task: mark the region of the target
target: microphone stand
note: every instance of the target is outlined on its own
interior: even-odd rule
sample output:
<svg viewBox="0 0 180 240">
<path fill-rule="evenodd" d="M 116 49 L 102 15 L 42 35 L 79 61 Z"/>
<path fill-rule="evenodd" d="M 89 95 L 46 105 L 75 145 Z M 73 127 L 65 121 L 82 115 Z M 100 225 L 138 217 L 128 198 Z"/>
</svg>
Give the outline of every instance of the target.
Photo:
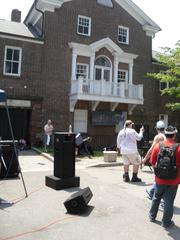
<svg viewBox="0 0 180 240">
<path fill-rule="evenodd" d="M 14 137 L 12 126 L 9 113 L 7 102 L 7 100 L 5 100 L 5 104 L 8 120 L 8 121 L 10 129 L 11 135 L 13 142 L 13 146 L 15 154 L 18 164 L 20 172 L 21 177 L 23 184 L 23 185 L 25 192 L 26 197 L 28 197 L 28 196 L 24 180 L 22 172 L 20 166 L 18 158 L 17 150 Z"/>
</svg>

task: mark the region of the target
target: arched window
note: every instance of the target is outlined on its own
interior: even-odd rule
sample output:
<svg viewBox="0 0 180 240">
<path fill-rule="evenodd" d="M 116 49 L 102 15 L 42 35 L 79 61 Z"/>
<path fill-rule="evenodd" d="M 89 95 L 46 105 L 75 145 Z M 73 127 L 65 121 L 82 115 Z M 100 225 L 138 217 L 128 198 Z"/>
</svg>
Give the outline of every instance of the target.
<svg viewBox="0 0 180 240">
<path fill-rule="evenodd" d="M 102 56 L 98 57 L 95 61 L 95 80 L 104 80 L 108 82 L 111 81 L 111 74 L 112 76 L 111 71 L 112 73 L 111 68 L 111 63 L 109 59 L 105 57 Z"/>
<path fill-rule="evenodd" d="M 96 59 L 95 64 L 95 65 L 107 67 L 111 67 L 110 61 L 106 58 L 104 57 L 100 57 Z"/>
</svg>

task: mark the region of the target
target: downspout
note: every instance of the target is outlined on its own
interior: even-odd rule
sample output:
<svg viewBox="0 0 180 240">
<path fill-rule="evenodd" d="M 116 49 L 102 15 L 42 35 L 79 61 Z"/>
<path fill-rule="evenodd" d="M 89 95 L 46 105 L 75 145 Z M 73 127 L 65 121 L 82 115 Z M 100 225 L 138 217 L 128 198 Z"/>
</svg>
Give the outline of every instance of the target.
<svg viewBox="0 0 180 240">
<path fill-rule="evenodd" d="M 34 7 L 35 5 L 35 10 L 36 10 L 42 14 L 42 31 L 40 37 L 42 37 L 43 39 L 44 35 L 44 20 L 45 20 L 44 16 L 44 12 L 39 9 L 38 10 L 37 4 L 38 0 L 35 0 Z"/>
</svg>

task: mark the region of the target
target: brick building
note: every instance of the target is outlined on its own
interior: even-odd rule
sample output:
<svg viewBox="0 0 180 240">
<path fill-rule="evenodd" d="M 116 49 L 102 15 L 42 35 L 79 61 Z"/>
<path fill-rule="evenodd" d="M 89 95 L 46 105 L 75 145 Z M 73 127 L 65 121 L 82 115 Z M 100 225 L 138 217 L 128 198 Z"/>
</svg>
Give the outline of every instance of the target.
<svg viewBox="0 0 180 240">
<path fill-rule="evenodd" d="M 48 118 L 52 120 L 56 131 L 68 131 L 69 125 L 73 126 L 74 132 L 79 132 L 92 137 L 92 144 L 97 148 L 113 145 L 116 141 L 116 135 L 126 118 L 130 118 L 135 121 L 137 129 L 143 123 L 146 128 L 145 139 L 152 138 L 154 125 L 158 118 L 164 117 L 168 123 L 169 114 L 162 103 L 159 107 L 159 83 L 146 78 L 145 74 L 158 68 L 152 61 L 152 39 L 161 28 L 143 12 L 131 0 L 35 0 L 23 23 L 18 22 L 21 18 L 19 10 L 12 10 L 12 21 L 0 20 L 0 88 L 6 91 L 8 98 L 8 103 L 16 139 L 25 138 L 30 144 L 37 144 L 42 138 L 44 125 Z M 0 107 L 0 131 L 3 138 L 7 139 L 9 135 L 5 121 L 6 115 L 4 106 Z M 171 116 L 172 122 L 177 124 L 177 116 Z"/>
</svg>

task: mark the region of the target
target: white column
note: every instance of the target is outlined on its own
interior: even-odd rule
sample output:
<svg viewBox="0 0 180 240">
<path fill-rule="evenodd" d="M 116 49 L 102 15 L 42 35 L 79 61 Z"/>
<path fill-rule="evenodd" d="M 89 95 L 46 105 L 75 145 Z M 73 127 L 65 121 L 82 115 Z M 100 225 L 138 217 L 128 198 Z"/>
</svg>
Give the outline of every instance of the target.
<svg viewBox="0 0 180 240">
<path fill-rule="evenodd" d="M 133 84 L 133 63 L 129 63 L 129 84 Z"/>
<path fill-rule="evenodd" d="M 113 95 L 117 95 L 117 84 L 118 70 L 118 62 L 119 64 L 117 56 L 115 54 L 114 59 L 114 72 L 113 76 L 114 74 L 113 78 L 114 82 L 113 80 Z"/>
<path fill-rule="evenodd" d="M 76 54 L 73 50 L 72 55 L 72 66 L 71 70 L 72 68 L 71 76 L 71 80 L 76 80 L 76 66 L 77 56 L 77 52 Z"/>
<path fill-rule="evenodd" d="M 92 81 L 94 77 L 94 65 L 95 57 L 95 53 L 93 53 L 90 58 L 90 81 Z"/>
</svg>

